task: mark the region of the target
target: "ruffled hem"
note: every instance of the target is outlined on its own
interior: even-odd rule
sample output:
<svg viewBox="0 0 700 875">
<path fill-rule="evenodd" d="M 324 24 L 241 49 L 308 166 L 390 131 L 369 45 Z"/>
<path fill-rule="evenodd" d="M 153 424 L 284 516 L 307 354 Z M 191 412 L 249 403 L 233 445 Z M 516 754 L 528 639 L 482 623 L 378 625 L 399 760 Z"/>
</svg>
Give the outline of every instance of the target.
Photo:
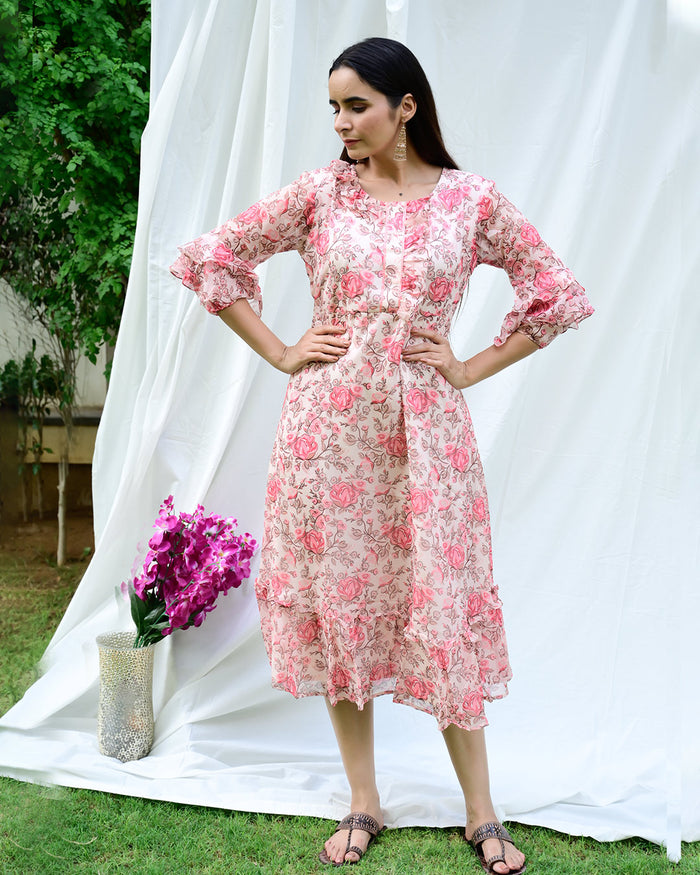
<svg viewBox="0 0 700 875">
<path fill-rule="evenodd" d="M 458 714 L 453 715 L 446 711 L 437 714 L 428 703 L 408 696 L 404 698 L 396 692 L 393 686 L 389 689 L 381 689 L 379 684 L 366 698 L 358 698 L 350 695 L 332 697 L 321 683 L 315 689 L 311 689 L 311 685 L 305 689 L 291 689 L 287 686 L 273 681 L 272 688 L 291 693 L 296 699 L 307 698 L 314 696 L 323 696 L 329 700 L 332 705 L 336 705 L 339 701 L 351 701 L 357 706 L 358 710 L 363 710 L 365 705 L 370 701 L 384 695 L 393 695 L 392 701 L 396 704 L 406 705 L 436 718 L 438 730 L 442 732 L 450 725 L 456 725 L 460 728 L 470 731 L 482 729 L 489 725 L 488 720 L 484 714 L 464 722 Z"/>
<path fill-rule="evenodd" d="M 398 610 L 391 613 L 384 611 L 380 613 L 365 599 L 352 601 L 326 593 L 310 595 L 311 582 L 286 573 L 276 573 L 258 577 L 255 583 L 255 592 L 258 602 L 269 602 L 281 608 L 292 610 L 301 616 L 317 616 L 325 618 L 325 625 L 343 640 L 362 643 L 362 631 L 376 623 L 390 621 L 400 626 L 402 635 L 415 641 L 427 649 L 441 648 L 446 660 L 461 640 L 474 644 L 486 637 L 494 639 L 503 634 L 502 602 L 496 585 L 473 590 L 462 598 L 458 594 L 450 599 L 454 604 L 453 615 L 437 625 L 433 614 L 409 598 L 405 605 L 398 605 Z M 459 592 L 459 587 L 455 586 L 455 592 Z"/>
<path fill-rule="evenodd" d="M 363 622 L 345 623 L 341 634 L 334 620 L 280 605 L 273 601 L 260 600 L 259 604 L 262 630 L 271 666 L 273 687 L 287 691 L 298 698 L 321 694 L 334 703 L 347 699 L 362 708 L 367 701 L 380 695 L 392 694 L 394 701 L 434 715 L 441 730 L 451 723 L 466 729 L 483 728 L 488 722 L 484 713 L 484 702 L 504 697 L 512 673 L 504 655 L 495 662 L 485 657 L 487 640 L 482 634 L 479 641 L 459 640 L 451 648 L 428 646 L 415 636 L 407 635 L 405 619 L 394 617 L 363 618 Z"/>
<path fill-rule="evenodd" d="M 252 271 L 249 264 L 233 255 L 232 251 L 218 243 L 218 237 L 209 247 L 206 242 L 207 237 L 214 236 L 216 232 L 211 233 L 178 249 L 181 254 L 170 267 L 170 272 L 187 287 L 195 292 L 203 306 L 211 313 L 215 314 L 229 306 L 239 299 L 246 298 L 259 316 L 262 312 L 262 295 L 257 277 Z M 218 256 L 216 250 L 222 250 Z"/>
<path fill-rule="evenodd" d="M 565 289 L 554 294 L 544 292 L 520 307 L 515 308 L 507 314 L 503 321 L 500 333 L 494 340 L 494 345 L 500 347 L 513 332 L 525 333 L 542 349 L 558 336 L 570 328 L 577 329 L 580 323 L 594 313 L 594 309 L 590 304 L 581 286 L 574 282 Z"/>
</svg>

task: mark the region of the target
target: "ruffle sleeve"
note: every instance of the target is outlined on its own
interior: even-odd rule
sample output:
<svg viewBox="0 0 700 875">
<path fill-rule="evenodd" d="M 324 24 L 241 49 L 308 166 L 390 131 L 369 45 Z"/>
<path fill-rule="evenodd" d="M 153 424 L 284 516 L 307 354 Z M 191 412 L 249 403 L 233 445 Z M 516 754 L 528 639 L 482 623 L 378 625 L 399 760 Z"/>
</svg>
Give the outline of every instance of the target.
<svg viewBox="0 0 700 875">
<path fill-rule="evenodd" d="M 569 328 L 575 328 L 594 311 L 587 298 L 584 289 L 569 270 L 542 239 L 537 231 L 511 202 L 496 190 L 494 185 L 479 201 L 479 218 L 476 239 L 476 263 L 484 263 L 503 268 L 507 272 L 515 293 L 514 307 L 505 317 L 499 335 L 493 340 L 496 346 L 502 345 L 510 334 L 516 331 L 527 334 L 539 347 L 543 347 Z"/>
<path fill-rule="evenodd" d="M 196 293 L 200 301 L 210 313 L 216 313 L 241 298 L 247 298 L 259 316 L 262 311 L 262 299 L 255 267 L 278 252 L 303 248 L 313 220 L 316 188 L 312 173 L 305 173 L 289 185 L 255 203 L 238 216 L 178 248 L 180 255 L 170 267 L 170 272 Z"/>
</svg>

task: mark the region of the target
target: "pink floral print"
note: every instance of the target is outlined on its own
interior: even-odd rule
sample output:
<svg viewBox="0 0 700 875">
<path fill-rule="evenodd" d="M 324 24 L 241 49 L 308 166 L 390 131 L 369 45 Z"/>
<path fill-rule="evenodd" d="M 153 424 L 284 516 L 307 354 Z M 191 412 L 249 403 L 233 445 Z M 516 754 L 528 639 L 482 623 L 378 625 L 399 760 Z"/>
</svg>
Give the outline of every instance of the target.
<svg viewBox="0 0 700 875">
<path fill-rule="evenodd" d="M 314 363 L 291 375 L 270 464 L 261 565 L 256 590 L 274 685 L 297 696 L 326 695 L 333 703 L 346 698 L 361 707 L 374 696 L 391 693 L 394 700 L 434 714 L 441 730 L 451 723 L 467 728 L 485 727 L 484 702 L 505 696 L 511 675 L 498 590 L 493 581 L 489 512 L 482 467 L 465 399 L 434 368 L 401 360 L 412 327 L 432 329 L 446 335 L 471 273 L 482 262 L 505 269 L 515 290 L 515 302 L 494 342 L 499 345 L 514 331 L 524 332 L 542 347 L 593 312 L 581 286 L 515 207 L 488 180 L 470 173 L 445 169 L 431 196 L 403 203 L 381 203 L 364 192 L 352 165 L 336 160 L 326 168 L 308 173 L 218 228 L 185 245 L 171 270 L 214 313 L 243 296 L 261 313 L 261 295 L 254 268 L 277 251 L 297 249 L 305 264 L 314 301 L 313 324 L 342 324 L 351 339 L 350 351 L 336 363 Z"/>
</svg>

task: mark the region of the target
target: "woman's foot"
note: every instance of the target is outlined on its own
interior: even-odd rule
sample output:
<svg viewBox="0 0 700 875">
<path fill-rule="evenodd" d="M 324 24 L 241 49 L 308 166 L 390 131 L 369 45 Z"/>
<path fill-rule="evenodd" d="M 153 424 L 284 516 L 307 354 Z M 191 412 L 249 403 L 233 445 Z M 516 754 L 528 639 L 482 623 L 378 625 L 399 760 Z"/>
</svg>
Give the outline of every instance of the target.
<svg viewBox="0 0 700 875">
<path fill-rule="evenodd" d="M 348 818 L 340 822 L 339 829 L 325 842 L 324 849 L 320 856 L 322 861 L 339 865 L 358 862 L 366 850 L 369 844 L 376 834 L 383 829 L 384 824 L 380 805 L 378 803 L 362 807 L 352 806 L 351 815 L 355 815 L 355 824 L 352 828 L 352 834 L 348 843 L 350 828 L 342 826 Z M 362 829 L 362 815 L 369 815 L 369 820 L 365 822 L 369 829 Z M 348 850 L 348 844 L 353 848 L 358 850 Z"/>
<path fill-rule="evenodd" d="M 467 841 L 471 843 L 476 840 L 475 849 L 482 863 L 484 871 L 496 873 L 500 875 L 517 875 L 525 870 L 525 855 L 517 849 L 505 829 L 497 822 L 482 823 L 475 826 L 467 825 L 464 836 Z M 498 859 L 489 864 L 485 862 L 494 858 L 505 857 L 505 862 Z M 485 837 L 493 834 L 493 838 Z M 501 837 L 497 837 L 500 831 Z"/>
</svg>

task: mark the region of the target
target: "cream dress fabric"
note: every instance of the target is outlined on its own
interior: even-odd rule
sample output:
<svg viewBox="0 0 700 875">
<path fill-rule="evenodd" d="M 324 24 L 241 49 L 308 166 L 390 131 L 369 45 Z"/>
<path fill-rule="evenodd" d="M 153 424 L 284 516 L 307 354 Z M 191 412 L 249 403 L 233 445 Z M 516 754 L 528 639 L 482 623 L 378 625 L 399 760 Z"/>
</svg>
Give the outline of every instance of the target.
<svg viewBox="0 0 700 875">
<path fill-rule="evenodd" d="M 382 203 L 363 191 L 353 166 L 336 160 L 328 167 L 306 174 L 223 225 L 184 246 L 172 269 L 212 313 L 245 296 L 261 312 L 260 290 L 253 268 L 276 252 L 296 249 L 304 260 L 314 301 L 313 323 L 344 326 L 352 345 L 338 363 L 313 363 L 291 376 L 270 463 L 261 566 L 256 589 L 274 685 L 297 696 L 321 695 L 362 704 L 381 693 L 434 715 L 441 730 L 451 723 L 467 728 L 485 727 L 484 702 L 505 696 L 511 675 L 498 590 L 493 581 L 488 503 L 482 467 L 465 399 L 433 367 L 401 361 L 412 327 L 433 329 L 446 336 L 475 266 L 484 262 L 507 270 L 516 298 L 494 343 L 500 346 L 512 331 L 523 331 L 542 347 L 593 312 L 580 285 L 515 207 L 486 178 L 445 168 L 431 196 L 407 202 Z"/>
</svg>

